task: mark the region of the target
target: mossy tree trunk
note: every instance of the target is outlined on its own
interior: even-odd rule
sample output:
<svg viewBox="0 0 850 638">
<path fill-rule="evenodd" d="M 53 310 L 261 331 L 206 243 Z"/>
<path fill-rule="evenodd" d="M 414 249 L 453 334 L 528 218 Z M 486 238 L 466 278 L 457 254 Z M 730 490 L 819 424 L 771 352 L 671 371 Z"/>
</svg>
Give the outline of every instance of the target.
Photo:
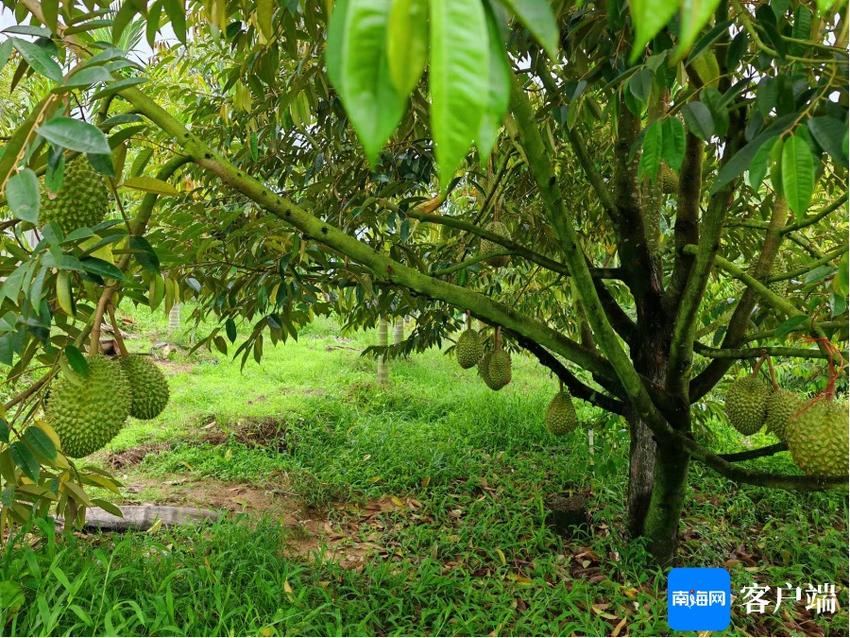
<svg viewBox="0 0 850 638">
<path fill-rule="evenodd" d="M 404 338 L 404 325 L 405 321 L 404 317 L 397 317 L 394 324 L 393 341 L 393 345 L 400 345 Z"/>
</svg>

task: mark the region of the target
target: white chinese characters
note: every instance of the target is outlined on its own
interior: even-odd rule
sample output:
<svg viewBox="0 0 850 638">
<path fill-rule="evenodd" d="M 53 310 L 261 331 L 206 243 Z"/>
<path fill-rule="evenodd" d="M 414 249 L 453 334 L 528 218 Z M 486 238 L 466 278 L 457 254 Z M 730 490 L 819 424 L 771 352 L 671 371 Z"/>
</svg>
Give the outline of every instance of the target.
<svg viewBox="0 0 850 638">
<path fill-rule="evenodd" d="M 775 588 L 775 597 L 769 598 L 772 587 L 760 585 L 756 583 L 743 587 L 740 591 L 742 598 L 740 605 L 746 608 L 746 614 L 764 614 L 767 608 L 772 606 L 773 613 L 777 613 L 783 603 L 787 601 L 793 604 L 802 600 L 805 593 L 805 609 L 813 610 L 816 615 L 827 613 L 834 614 L 838 608 L 835 585 L 831 583 L 820 584 L 816 587 L 809 583 L 807 588 L 795 587 L 786 582 L 784 587 L 780 586 Z"/>
</svg>

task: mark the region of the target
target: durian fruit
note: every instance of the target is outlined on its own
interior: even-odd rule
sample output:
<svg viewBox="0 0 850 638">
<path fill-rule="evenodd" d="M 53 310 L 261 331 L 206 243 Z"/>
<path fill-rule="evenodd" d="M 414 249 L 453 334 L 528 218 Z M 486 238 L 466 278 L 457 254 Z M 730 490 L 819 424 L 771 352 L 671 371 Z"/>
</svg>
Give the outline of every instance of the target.
<svg viewBox="0 0 850 638">
<path fill-rule="evenodd" d="M 488 374 L 490 381 L 489 385 L 493 390 L 498 390 L 511 382 L 511 358 L 509 353 L 500 349 L 493 351 L 488 362 Z"/>
<path fill-rule="evenodd" d="M 782 441 L 786 441 L 786 430 L 790 417 L 801 407 L 803 400 L 797 393 L 780 388 L 776 388 L 768 397 L 766 401 L 766 418 L 765 423 L 767 431 L 772 433 Z"/>
<path fill-rule="evenodd" d="M 492 221 L 484 228 L 494 234 L 507 238 L 509 238 L 509 234 L 506 225 L 498 221 Z M 481 244 L 481 254 L 488 254 L 503 252 L 507 250 L 502 246 L 486 239 L 482 239 Z M 495 267 L 504 267 L 509 261 L 509 255 L 499 255 L 485 259 L 485 262 Z"/>
<path fill-rule="evenodd" d="M 778 281 L 770 282 L 768 285 L 768 289 L 772 292 L 780 296 L 786 296 L 788 291 L 788 280 L 780 280 Z M 784 273 L 785 271 L 784 263 L 777 259 L 772 268 L 770 273 L 770 277 L 778 276 Z"/>
<path fill-rule="evenodd" d="M 545 417 L 545 424 L 547 429 L 553 434 L 559 436 L 567 434 L 576 428 L 577 424 L 577 418 L 575 409 L 570 394 L 566 391 L 562 389 L 553 397 L 546 410 Z"/>
<path fill-rule="evenodd" d="M 491 351 L 486 351 L 482 356 L 478 363 L 478 373 L 484 381 L 486 385 L 492 389 L 496 390 L 500 388 L 494 387 L 490 378 L 490 362 L 493 352 Z"/>
<path fill-rule="evenodd" d="M 89 374 L 85 376 L 67 374 L 59 378 L 51 387 L 50 400 L 46 408 L 46 419 L 59 436 L 62 450 L 67 456 L 77 458 L 86 456 L 102 448 L 120 431 L 130 413 L 131 389 L 124 372 L 118 362 L 99 354 L 88 357 Z"/>
<path fill-rule="evenodd" d="M 746 377 L 734 381 L 728 389 L 725 400 L 725 411 L 732 426 L 744 435 L 750 435 L 756 433 L 764 424 L 766 417 L 766 401 L 772 389 L 768 384 L 756 377 Z"/>
<path fill-rule="evenodd" d="M 167 381 L 163 373 L 150 357 L 136 354 L 131 354 L 121 357 L 119 361 L 130 385 L 132 397 L 130 415 L 136 418 L 145 420 L 152 419 L 159 415 L 165 407 L 169 398 L 169 389 Z"/>
<path fill-rule="evenodd" d="M 799 408 L 790 418 L 786 430 L 787 443 L 795 464 L 806 474 L 812 476 L 843 477 L 848 475 L 848 401 L 839 401 L 829 398 L 817 400 L 810 405 Z"/>
<path fill-rule="evenodd" d="M 103 177 L 96 172 L 85 157 L 81 156 L 71 161 L 65 166 L 62 186 L 52 199 L 43 193 L 41 200 L 40 224 L 44 225 L 51 221 L 59 226 L 63 233 L 67 234 L 78 228 L 95 226 L 103 220 L 108 210 L 108 192 Z"/>
<path fill-rule="evenodd" d="M 455 350 L 458 363 L 462 368 L 467 369 L 471 368 L 477 365 L 483 355 L 484 349 L 476 330 L 469 327 L 461 333 L 457 341 Z"/>
</svg>

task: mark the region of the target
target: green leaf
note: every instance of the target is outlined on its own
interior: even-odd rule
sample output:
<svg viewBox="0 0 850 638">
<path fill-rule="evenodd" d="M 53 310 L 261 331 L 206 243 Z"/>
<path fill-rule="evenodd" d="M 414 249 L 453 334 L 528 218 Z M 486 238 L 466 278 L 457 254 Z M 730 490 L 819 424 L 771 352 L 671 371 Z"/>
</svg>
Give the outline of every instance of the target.
<svg viewBox="0 0 850 638">
<path fill-rule="evenodd" d="M 775 337 L 782 338 L 790 333 L 800 329 L 805 324 L 808 322 L 808 317 L 804 315 L 796 315 L 781 323 L 775 328 L 774 333 Z"/>
<path fill-rule="evenodd" d="M 39 456 L 46 459 L 51 460 L 55 458 L 57 451 L 53 442 L 47 434 L 36 425 L 32 425 L 25 430 L 22 439 L 27 446 Z"/>
<path fill-rule="evenodd" d="M 679 3 L 669 0 L 629 0 L 630 9 L 635 30 L 635 39 L 630 57 L 632 63 L 637 60 L 647 43 L 667 24 L 677 11 Z"/>
<path fill-rule="evenodd" d="M 66 87 L 80 87 L 87 86 L 99 82 L 108 82 L 112 80 L 112 75 L 104 67 L 96 66 L 84 68 L 70 76 L 66 79 L 63 85 Z"/>
<path fill-rule="evenodd" d="M 720 0 L 681 0 L 679 43 L 672 61 L 677 62 L 685 56 L 702 29 L 711 18 Z"/>
<path fill-rule="evenodd" d="M 848 163 L 847 124 L 833 117 L 823 116 L 810 118 L 807 123 L 808 129 L 817 142 L 832 158 L 834 162 L 842 167 L 846 167 Z"/>
<path fill-rule="evenodd" d="M 15 441 L 10 446 L 10 451 L 11 457 L 14 463 L 23 470 L 24 474 L 28 476 L 32 481 L 37 481 L 40 473 L 40 465 L 31 452 L 21 441 Z"/>
<path fill-rule="evenodd" d="M 226 333 L 231 343 L 235 343 L 237 332 L 234 320 L 229 317 L 225 324 Z"/>
<path fill-rule="evenodd" d="M 11 54 L 13 47 L 13 43 L 11 39 L 5 39 L 0 45 L 0 70 L 2 70 L 9 58 Z"/>
<path fill-rule="evenodd" d="M 92 125 L 82 121 L 63 116 L 56 116 L 41 126 L 36 130 L 42 137 L 54 144 L 67 149 L 83 153 L 104 154 L 110 154 L 111 150 L 105 136 L 99 129 Z"/>
<path fill-rule="evenodd" d="M 168 182 L 153 177 L 140 175 L 139 176 L 131 177 L 125 180 L 122 185 L 129 188 L 146 192 L 169 196 L 174 196 L 179 195 L 179 191 Z"/>
<path fill-rule="evenodd" d="M 558 43 L 559 39 L 558 28 L 549 0 L 497 0 L 513 13 L 524 27 L 530 32 L 544 49 L 551 59 L 558 58 Z"/>
<path fill-rule="evenodd" d="M 699 101 L 690 101 L 682 110 L 686 125 L 689 131 L 695 136 L 706 141 L 708 141 L 714 133 L 714 121 L 709 108 L 703 103 Z"/>
<path fill-rule="evenodd" d="M 497 140 L 501 126 L 508 109 L 510 97 L 510 77 L 511 71 L 505 53 L 505 49 L 500 33 L 496 18 L 489 6 L 485 2 L 485 9 L 488 31 L 489 57 L 490 63 L 488 83 L 489 89 L 486 104 L 476 138 L 481 165 L 484 166 Z"/>
<path fill-rule="evenodd" d="M 387 28 L 390 0 L 345 0 L 336 4 L 329 28 L 326 58 L 329 76 L 340 97 L 370 163 L 374 166 L 377 160 L 379 151 L 395 129 L 404 112 L 405 97 L 396 90 L 390 79 L 386 48 L 387 42 Z"/>
<path fill-rule="evenodd" d="M 115 14 L 113 18 L 111 37 L 112 43 L 117 45 L 119 43 L 121 36 L 137 11 L 137 6 L 135 0 L 124 0 L 121 6 Z"/>
<path fill-rule="evenodd" d="M 121 281 L 125 278 L 122 272 L 114 265 L 101 259 L 93 257 L 87 257 L 80 260 L 86 272 Z"/>
<path fill-rule="evenodd" d="M 41 6 L 44 18 L 45 25 L 54 33 L 57 31 L 58 23 L 58 8 L 59 0 L 41 0 Z"/>
<path fill-rule="evenodd" d="M 632 95 L 644 105 L 648 104 L 652 89 L 654 74 L 650 69 L 642 68 L 632 75 L 628 83 L 628 88 Z"/>
<path fill-rule="evenodd" d="M 814 188 L 815 177 L 814 170 L 814 161 L 807 142 L 798 131 L 783 142 L 781 165 L 783 191 L 789 207 L 798 219 L 802 218 L 808 208 Z"/>
<path fill-rule="evenodd" d="M 431 112 L 431 127 L 435 142 L 439 178 L 443 190 L 447 187 L 456 169 L 465 156 L 470 144 L 478 134 L 481 121 L 489 97 L 488 76 L 481 71 L 490 68 L 487 24 L 480 0 L 431 0 L 431 65 L 430 72 Z"/>
<path fill-rule="evenodd" d="M 8 423 L 4 418 L 0 417 L 0 441 L 7 443 L 10 441 L 10 437 L 11 431 L 9 427 Z"/>
<path fill-rule="evenodd" d="M 29 168 L 24 168 L 8 180 L 6 187 L 6 194 L 7 204 L 16 217 L 24 221 L 37 225 L 40 206 L 40 196 L 38 179 L 35 173 Z"/>
<path fill-rule="evenodd" d="M 186 30 L 187 32 L 184 0 L 163 0 L 163 7 L 171 23 L 175 35 L 181 43 L 186 44 Z"/>
<path fill-rule="evenodd" d="M 114 516 L 120 518 L 124 517 L 122 510 L 113 503 L 107 500 L 98 498 L 92 498 L 92 503 L 96 506 L 101 508 Z M 77 613 L 82 619 L 88 618 L 87 622 L 91 624 L 91 620 L 85 612 L 81 613 L 83 614 Z"/>
<path fill-rule="evenodd" d="M 129 246 L 132 251 L 134 251 L 134 256 L 139 264 L 146 270 L 156 273 L 160 273 L 160 262 L 158 257 L 152 246 L 144 237 L 134 235 L 130 237 Z"/>
<path fill-rule="evenodd" d="M 56 82 L 62 82 L 63 76 L 62 70 L 58 63 L 53 59 L 45 49 L 33 43 L 16 38 L 10 38 L 16 48 L 22 57 L 33 70 L 42 75 Z"/>
<path fill-rule="evenodd" d="M 65 356 L 71 368 L 74 372 L 82 377 L 88 377 L 90 371 L 88 363 L 85 357 L 75 345 L 69 343 L 64 350 Z"/>
<path fill-rule="evenodd" d="M 273 37 L 273 29 L 272 20 L 276 4 L 275 0 L 256 0 L 256 9 L 257 23 L 260 31 L 267 43 L 271 41 Z"/>
<path fill-rule="evenodd" d="M 748 169 L 747 182 L 754 191 L 758 190 L 764 179 L 767 172 L 768 161 L 773 145 L 772 143 L 766 143 L 759 148 Z"/>
<path fill-rule="evenodd" d="M 663 131 L 661 122 L 657 121 L 650 125 L 646 130 L 643 137 L 641 155 L 638 166 L 638 175 L 647 178 L 653 183 L 656 178 L 660 165 L 662 155 L 663 143 Z"/>
<path fill-rule="evenodd" d="M 685 131 L 683 126 L 677 118 L 673 117 L 666 117 L 662 122 L 662 157 L 669 167 L 678 172 L 684 159 L 685 145 Z"/>
<path fill-rule="evenodd" d="M 390 9 L 387 35 L 388 39 L 387 43 L 388 61 L 391 81 L 401 95 L 408 96 L 418 83 L 425 65 L 427 54 L 427 13 L 428 9 L 426 0 L 394 0 Z"/>
</svg>

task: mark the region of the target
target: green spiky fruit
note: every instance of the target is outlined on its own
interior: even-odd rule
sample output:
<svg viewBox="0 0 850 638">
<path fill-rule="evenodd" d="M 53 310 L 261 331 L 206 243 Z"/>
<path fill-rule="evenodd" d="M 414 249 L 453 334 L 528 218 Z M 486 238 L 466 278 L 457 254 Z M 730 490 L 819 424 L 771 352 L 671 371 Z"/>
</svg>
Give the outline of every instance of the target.
<svg viewBox="0 0 850 638">
<path fill-rule="evenodd" d="M 507 249 L 500 245 L 485 239 L 481 240 L 481 250 L 482 254 L 489 254 L 503 252 Z M 495 221 L 488 224 L 485 229 L 492 233 L 509 239 L 509 234 L 506 226 L 502 222 Z M 485 259 L 485 262 L 495 267 L 503 267 L 509 262 L 509 255 L 500 255 Z"/>
<path fill-rule="evenodd" d="M 489 351 L 484 353 L 478 363 L 478 373 L 484 381 L 486 385 L 492 389 L 499 389 L 493 387 L 490 377 L 489 365 L 493 352 Z"/>
<path fill-rule="evenodd" d="M 766 401 L 766 418 L 765 423 L 767 431 L 772 433 L 782 441 L 786 441 L 786 429 L 790 418 L 802 405 L 803 399 L 796 393 L 779 388 L 772 392 Z"/>
<path fill-rule="evenodd" d="M 771 392 L 771 387 L 756 377 L 745 377 L 732 382 L 727 392 L 725 402 L 725 411 L 732 426 L 744 435 L 751 435 L 758 431 L 764 423 L 766 418 L 766 401 Z"/>
<path fill-rule="evenodd" d="M 459 365 L 466 370 L 477 365 L 483 355 L 483 347 L 478 334 L 475 330 L 468 328 L 462 332 L 457 341 L 456 348 L 456 355 Z"/>
<path fill-rule="evenodd" d="M 51 387 L 50 401 L 46 409 L 46 418 L 60 438 L 62 451 L 68 456 L 77 458 L 86 456 L 102 448 L 120 431 L 130 412 L 131 396 L 130 385 L 121 367 L 117 362 L 102 355 L 95 355 L 88 358 L 89 373 L 85 377 L 74 374 L 64 374 Z"/>
<path fill-rule="evenodd" d="M 560 436 L 568 433 L 575 429 L 577 425 L 577 418 L 575 409 L 570 394 L 565 391 L 560 391 L 554 397 L 548 405 L 545 415 L 545 424 L 547 428 L 552 434 Z"/>
<path fill-rule="evenodd" d="M 95 226 L 103 220 L 108 210 L 108 192 L 102 176 L 95 172 L 86 158 L 80 157 L 65 165 L 62 186 L 52 200 L 43 192 L 39 222 L 43 225 L 53 221 L 66 234 L 78 228 Z"/>
<path fill-rule="evenodd" d="M 136 418 L 145 420 L 154 418 L 162 412 L 169 400 L 169 389 L 167 381 L 163 373 L 150 357 L 134 354 L 119 358 L 120 363 L 130 385 L 132 396 L 130 415 Z"/>
<path fill-rule="evenodd" d="M 789 420 L 786 432 L 788 446 L 795 464 L 808 475 L 813 476 L 842 477 L 847 476 L 848 442 L 848 401 L 837 401 L 829 399 L 821 399 L 796 411 Z"/>
<path fill-rule="evenodd" d="M 493 351 L 488 362 L 488 375 L 490 382 L 488 386 L 495 390 L 499 390 L 511 381 L 511 357 L 506 351 L 502 350 Z"/>
</svg>

